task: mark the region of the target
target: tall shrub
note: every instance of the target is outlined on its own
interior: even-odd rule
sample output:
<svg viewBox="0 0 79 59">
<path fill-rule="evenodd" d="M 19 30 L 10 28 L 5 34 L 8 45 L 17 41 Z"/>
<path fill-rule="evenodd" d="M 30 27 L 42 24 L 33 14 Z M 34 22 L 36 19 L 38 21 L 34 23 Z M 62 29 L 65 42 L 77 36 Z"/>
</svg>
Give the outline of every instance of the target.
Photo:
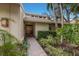
<svg viewBox="0 0 79 59">
<path fill-rule="evenodd" d="M 23 55 L 23 49 L 20 48 L 22 47 L 18 45 L 18 42 L 16 38 L 8 32 L 3 30 L 0 30 L 0 41 L 2 41 L 3 42 L 1 46 L 0 47 L 0 55 L 5 56 L 19 56 Z M 25 52 L 25 51 L 24 50 L 24 52 Z"/>
<path fill-rule="evenodd" d="M 69 25 L 64 25 L 64 27 L 62 28 L 57 29 L 57 33 L 59 37 L 60 36 L 63 35 L 63 39 L 64 39 L 70 43 L 79 44 L 79 25 L 77 24 L 67 24 Z"/>
<path fill-rule="evenodd" d="M 49 34 L 50 35 L 53 37 L 56 37 L 56 32 L 48 31 L 38 31 L 38 39 L 43 38 L 47 38 Z"/>
</svg>

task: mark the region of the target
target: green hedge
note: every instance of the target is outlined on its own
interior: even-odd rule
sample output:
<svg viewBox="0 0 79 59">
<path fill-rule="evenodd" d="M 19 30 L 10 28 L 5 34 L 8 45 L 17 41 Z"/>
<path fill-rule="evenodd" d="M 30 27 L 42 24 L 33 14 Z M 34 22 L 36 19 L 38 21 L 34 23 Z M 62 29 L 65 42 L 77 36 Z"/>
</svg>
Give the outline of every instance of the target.
<svg viewBox="0 0 79 59">
<path fill-rule="evenodd" d="M 47 38 L 48 35 L 51 35 L 52 37 L 56 37 L 56 32 L 48 31 L 38 31 L 38 39 L 43 38 Z"/>
</svg>

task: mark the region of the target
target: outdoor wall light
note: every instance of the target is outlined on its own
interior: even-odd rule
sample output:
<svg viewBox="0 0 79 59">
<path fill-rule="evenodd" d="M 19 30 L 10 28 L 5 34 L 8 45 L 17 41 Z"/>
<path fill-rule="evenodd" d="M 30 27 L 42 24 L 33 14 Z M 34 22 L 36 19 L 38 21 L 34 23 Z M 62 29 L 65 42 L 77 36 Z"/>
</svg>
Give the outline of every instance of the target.
<svg viewBox="0 0 79 59">
<path fill-rule="evenodd" d="M 7 18 L 1 18 L 1 26 L 6 27 L 10 26 L 9 25 L 9 19 Z"/>
</svg>

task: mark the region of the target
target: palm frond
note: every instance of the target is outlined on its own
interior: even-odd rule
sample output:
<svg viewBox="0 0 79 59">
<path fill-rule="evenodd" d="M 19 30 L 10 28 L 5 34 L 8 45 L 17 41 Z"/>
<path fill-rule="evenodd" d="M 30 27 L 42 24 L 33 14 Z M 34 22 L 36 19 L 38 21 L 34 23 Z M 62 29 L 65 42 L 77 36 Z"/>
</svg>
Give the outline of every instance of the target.
<svg viewBox="0 0 79 59">
<path fill-rule="evenodd" d="M 47 9 L 48 11 L 53 9 L 53 4 L 52 3 L 48 3 L 47 5 Z"/>
</svg>

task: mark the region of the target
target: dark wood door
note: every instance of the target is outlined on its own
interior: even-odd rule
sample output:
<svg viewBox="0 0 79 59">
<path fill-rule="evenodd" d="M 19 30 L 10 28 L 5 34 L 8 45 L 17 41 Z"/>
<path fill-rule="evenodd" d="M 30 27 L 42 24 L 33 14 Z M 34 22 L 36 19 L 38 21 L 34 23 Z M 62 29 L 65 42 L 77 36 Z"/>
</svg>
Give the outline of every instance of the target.
<svg viewBox="0 0 79 59">
<path fill-rule="evenodd" d="M 33 36 L 33 25 L 27 25 L 25 31 L 27 36 Z"/>
</svg>

